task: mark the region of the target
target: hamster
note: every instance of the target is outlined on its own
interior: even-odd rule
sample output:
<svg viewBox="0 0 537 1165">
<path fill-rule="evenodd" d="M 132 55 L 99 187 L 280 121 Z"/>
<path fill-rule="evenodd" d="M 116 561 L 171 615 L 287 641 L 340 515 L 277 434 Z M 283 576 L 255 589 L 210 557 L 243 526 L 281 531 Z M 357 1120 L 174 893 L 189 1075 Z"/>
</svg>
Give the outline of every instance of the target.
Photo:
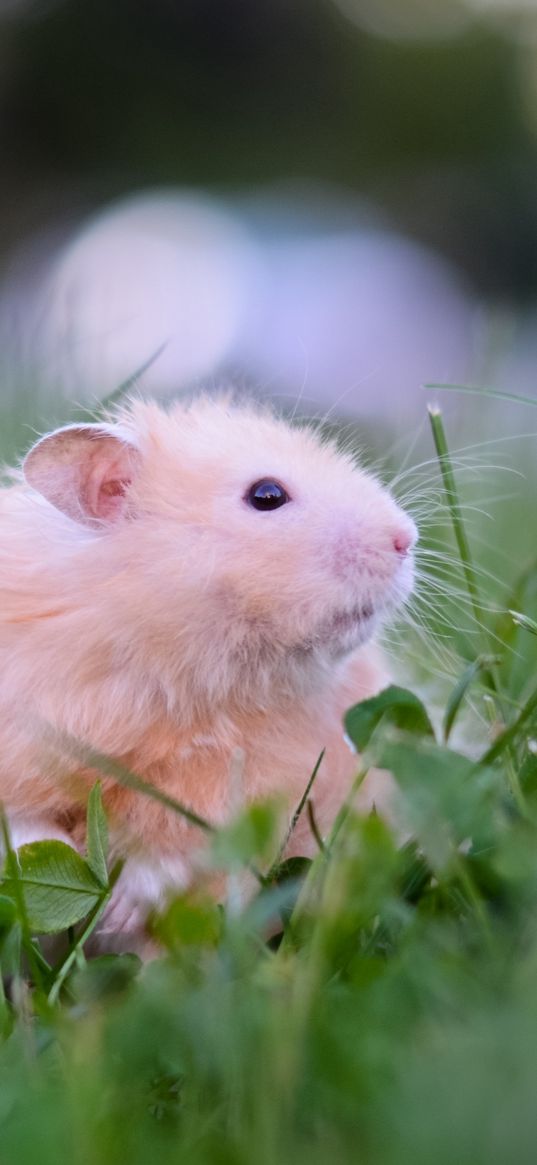
<svg viewBox="0 0 537 1165">
<path fill-rule="evenodd" d="M 203 396 L 165 409 L 150 401 L 131 399 L 105 423 L 69 425 L 39 439 L 0 495 L 0 796 L 10 819 L 14 845 L 51 836 L 82 847 L 85 798 L 97 774 L 77 761 L 61 741 L 70 738 L 115 759 L 216 825 L 228 819 L 234 797 L 230 774 L 239 755 L 245 800 L 280 794 L 292 814 L 322 748 L 326 752 L 312 794 L 320 830 L 328 829 L 355 776 L 357 764 L 343 737 L 342 716 L 350 705 L 381 690 L 389 678 L 374 636 L 385 617 L 408 598 L 412 588 L 416 526 L 380 483 L 311 427 L 293 425 L 258 404 Z M 159 905 L 168 890 L 188 885 L 204 835 L 155 801 L 103 777 L 103 791 L 114 853 L 127 859 L 102 931 L 124 935 L 127 946 L 152 906 Z M 311 853 L 312 840 L 305 820 L 292 835 L 290 852 Z"/>
</svg>

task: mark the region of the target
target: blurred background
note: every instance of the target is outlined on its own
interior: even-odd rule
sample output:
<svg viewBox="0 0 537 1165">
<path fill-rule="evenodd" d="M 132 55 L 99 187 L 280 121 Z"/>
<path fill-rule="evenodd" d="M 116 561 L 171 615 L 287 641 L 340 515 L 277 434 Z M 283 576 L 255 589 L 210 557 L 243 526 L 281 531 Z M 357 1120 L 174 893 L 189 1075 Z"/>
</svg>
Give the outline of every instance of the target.
<svg viewBox="0 0 537 1165">
<path fill-rule="evenodd" d="M 231 379 L 293 412 L 357 424 L 370 449 L 398 469 L 432 456 L 424 384 L 444 382 L 478 385 L 537 398 L 537 0 L 128 0 L 0 0 L 0 458 L 22 453 L 37 432 L 93 408 L 143 367 L 142 387 L 162 396 Z M 528 406 L 439 391 L 449 430 L 466 501 L 479 509 L 472 540 L 481 564 L 505 586 L 533 556 L 536 411 Z M 401 481 L 435 526 L 428 543 L 443 565 L 448 521 L 437 506 L 427 466 Z M 444 634 L 450 639 L 459 603 L 444 610 Z M 445 609 L 441 586 L 437 586 L 436 609 Z M 482 511 L 491 505 L 495 521 L 488 525 Z M 461 653 L 473 659 L 472 641 Z M 508 469 L 496 482 L 496 465 Z"/>
<path fill-rule="evenodd" d="M 230 377 L 299 411 L 358 419 L 412 434 L 424 416 L 423 382 L 473 382 L 533 395 L 537 329 L 537 6 L 533 0 L 226 0 L 0 0 L 0 364 L 4 447 L 28 443 L 16 415 L 39 426 L 74 406 L 99 401 L 159 352 L 142 380 L 152 392 L 168 393 Z M 476 405 L 467 397 L 448 404 L 470 416 Z"/>
</svg>

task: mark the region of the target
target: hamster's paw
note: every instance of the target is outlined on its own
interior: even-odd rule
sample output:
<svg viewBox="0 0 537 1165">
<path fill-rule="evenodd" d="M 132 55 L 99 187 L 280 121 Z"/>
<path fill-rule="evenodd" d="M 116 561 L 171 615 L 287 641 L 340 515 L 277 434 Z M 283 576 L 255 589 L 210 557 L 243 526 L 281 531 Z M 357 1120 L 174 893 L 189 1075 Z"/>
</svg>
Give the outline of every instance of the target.
<svg viewBox="0 0 537 1165">
<path fill-rule="evenodd" d="M 8 815 L 8 822 L 11 845 L 15 850 L 26 844 L 47 840 L 60 840 L 75 849 L 72 838 L 54 822 L 41 817 L 18 815 L 12 816 Z"/>
<path fill-rule="evenodd" d="M 150 913 L 163 907 L 168 896 L 185 888 L 188 881 L 186 865 L 180 858 L 131 858 L 127 860 L 91 942 L 91 952 L 135 952 L 145 959 L 156 956 L 159 947 L 148 936 L 146 925 Z"/>
</svg>

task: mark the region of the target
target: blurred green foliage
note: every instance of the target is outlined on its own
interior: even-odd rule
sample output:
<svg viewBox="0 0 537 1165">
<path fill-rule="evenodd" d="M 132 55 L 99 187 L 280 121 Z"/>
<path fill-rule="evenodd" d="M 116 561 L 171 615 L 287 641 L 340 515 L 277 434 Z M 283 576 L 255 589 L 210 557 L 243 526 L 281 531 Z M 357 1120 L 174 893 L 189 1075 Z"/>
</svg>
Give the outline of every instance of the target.
<svg viewBox="0 0 537 1165">
<path fill-rule="evenodd" d="M 402 814 L 413 822 L 413 837 L 402 846 L 379 817 L 359 818 L 348 804 L 344 822 L 309 868 L 280 943 L 266 944 L 267 920 L 277 918 L 282 903 L 277 874 L 242 911 L 219 910 L 195 891 L 180 895 L 155 928 L 168 953 L 145 967 L 128 955 L 73 960 L 58 999 L 36 982 L 31 992 L 14 963 L 3 1011 L 4 1041 L 0 1050 L 0 1132 L 4 1165 L 73 1160 L 101 1165 L 123 1162 L 275 1163 L 365 1160 L 383 1165 L 412 1161 L 531 1162 L 534 1152 L 537 1012 L 535 986 L 536 959 L 537 827 L 533 793 L 528 795 L 523 815 L 513 811 L 500 768 L 487 770 L 420 737 L 413 707 L 407 727 L 374 729 L 375 757 L 391 765 L 400 785 Z M 258 853 L 259 827 L 247 829 L 248 812 L 235 827 L 242 862 Z M 400 690 L 394 693 L 397 723 L 402 725 Z M 5 913 L 3 944 L 16 921 Z"/>
</svg>

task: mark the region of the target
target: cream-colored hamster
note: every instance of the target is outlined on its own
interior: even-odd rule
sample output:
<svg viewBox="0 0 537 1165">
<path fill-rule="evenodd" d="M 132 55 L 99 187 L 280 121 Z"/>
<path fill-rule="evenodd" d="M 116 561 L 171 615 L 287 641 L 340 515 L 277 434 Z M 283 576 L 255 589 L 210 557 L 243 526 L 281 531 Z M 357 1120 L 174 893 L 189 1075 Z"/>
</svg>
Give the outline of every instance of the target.
<svg viewBox="0 0 537 1165">
<path fill-rule="evenodd" d="M 377 480 L 310 427 L 294 427 L 258 405 L 203 397 L 165 410 L 153 403 L 131 399 L 110 423 L 69 426 L 44 436 L 28 453 L 21 472 L 0 494 L 0 797 L 8 811 L 15 844 L 51 835 L 82 843 L 85 794 L 97 774 L 80 768 L 60 743 L 66 735 L 116 759 L 216 824 L 229 815 L 234 757 L 242 755 L 244 796 L 250 799 L 279 792 L 294 809 L 322 748 L 327 749 L 313 794 L 320 829 L 327 829 L 355 774 L 356 762 L 343 738 L 342 715 L 349 706 L 387 683 L 386 668 L 372 639 L 383 618 L 409 596 L 416 527 Z M 115 850 L 128 858 L 105 927 L 134 932 L 150 904 L 158 903 L 168 887 L 187 884 L 202 834 L 159 804 L 106 778 L 103 791 Z M 311 849 L 306 822 L 292 839 L 295 853 Z"/>
</svg>

